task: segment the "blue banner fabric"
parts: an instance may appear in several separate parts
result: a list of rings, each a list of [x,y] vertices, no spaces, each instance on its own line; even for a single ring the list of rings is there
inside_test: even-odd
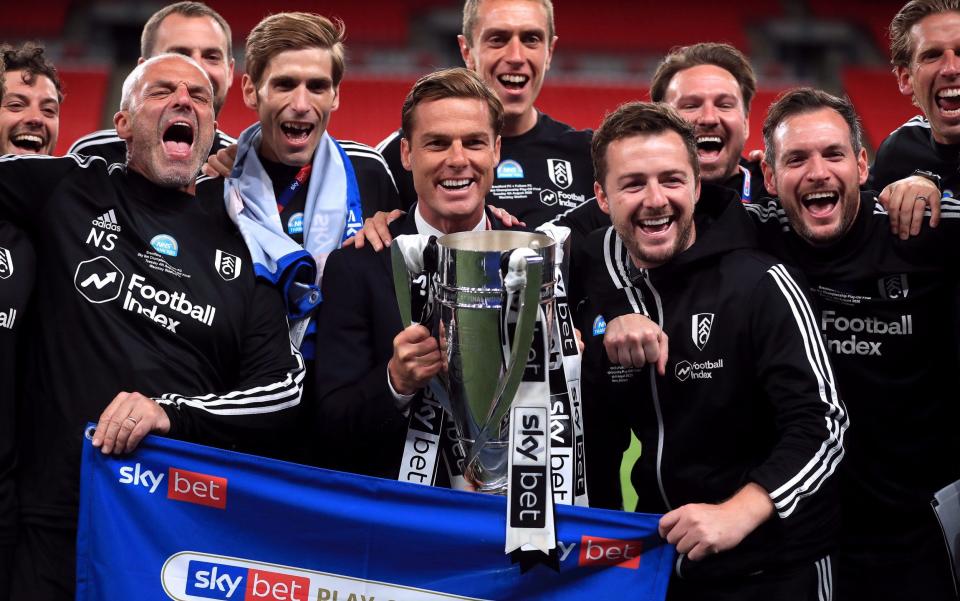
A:
[[[455,599],[600,599],[663,600],[672,567],[675,550],[657,535],[658,516],[558,505],[559,571],[541,564],[524,571],[503,552],[507,499],[329,471],[151,436],[132,455],[105,456],[86,439],[83,453],[78,548],[78,601],[114,599],[207,601],[211,599],[239,601],[432,601]]]

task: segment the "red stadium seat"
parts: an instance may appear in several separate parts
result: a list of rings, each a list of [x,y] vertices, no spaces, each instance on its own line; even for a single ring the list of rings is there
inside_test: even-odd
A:
[[[847,93],[854,104],[862,120],[867,140],[875,148],[895,129],[920,111],[910,100],[899,93],[895,78],[887,68],[848,68],[843,75],[843,80]]]
[[[101,128],[110,73],[109,69],[73,69],[60,67],[58,71],[61,77],[65,96],[61,109],[59,137],[54,153],[59,156],[65,153],[73,142],[82,136]]]
[[[26,2],[7,1],[2,4],[2,18],[0,18],[0,40],[8,37],[25,40],[44,37],[55,38],[62,34],[66,22],[66,18],[70,4],[70,0],[50,0],[41,6]]]
[[[408,3],[394,0],[366,0],[362,2],[346,0],[286,0],[281,6],[274,2],[255,1],[245,2],[236,2],[224,0],[211,0],[208,4],[223,16],[231,26],[235,45],[242,47],[250,30],[267,15],[281,11],[301,11],[317,13],[329,17],[337,17],[343,20],[346,26],[348,44],[364,44],[390,46],[405,45],[408,41],[409,24],[411,9]]]

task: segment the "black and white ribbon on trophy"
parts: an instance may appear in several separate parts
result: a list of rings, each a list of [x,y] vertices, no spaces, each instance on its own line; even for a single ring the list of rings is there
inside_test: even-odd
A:
[[[437,484],[438,457],[442,456],[451,488],[465,490],[470,488],[463,475],[465,453],[459,441],[452,418],[443,408],[449,404],[445,387],[439,376],[434,376],[425,389],[412,400],[409,409],[409,422],[398,480],[419,484],[432,485]],[[435,238],[423,235],[406,235],[395,238],[392,265],[395,288],[403,327],[419,323],[432,330],[434,316],[432,278],[437,269],[436,262]]]

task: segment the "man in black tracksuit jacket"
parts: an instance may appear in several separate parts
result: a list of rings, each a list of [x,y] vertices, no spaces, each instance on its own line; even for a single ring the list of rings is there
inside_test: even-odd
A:
[[[27,332],[21,431],[18,482],[22,518],[12,599],[72,599],[80,453],[85,424],[102,417],[93,441],[105,451],[126,452],[148,432],[244,450],[256,450],[270,430],[281,425],[299,401],[304,365],[290,343],[281,297],[271,287],[256,281],[244,242],[225,210],[222,179],[193,181],[214,136],[209,84],[196,64],[183,57],[162,56],[138,66],[116,122],[131,142],[130,164],[109,166],[100,158],[3,157],[0,161],[0,216],[22,227],[31,237],[38,255],[31,327]],[[189,184],[180,186],[170,182],[177,173]]]
[[[841,469],[843,501],[840,544],[835,559],[835,580],[838,599],[954,599],[947,555],[930,504],[934,492],[960,477],[956,461],[960,448],[955,429],[960,410],[948,393],[959,367],[955,352],[953,289],[957,282],[956,227],[960,227],[960,213],[945,202],[941,227],[922,230],[918,236],[902,241],[889,234],[889,217],[871,193],[859,193],[856,186],[866,178],[866,155],[849,147],[852,141],[860,142],[853,109],[847,102],[813,90],[796,90],[773,106],[765,129],[769,160],[766,164],[768,190],[779,192],[781,199],[746,207],[757,223],[761,246],[804,272],[819,312],[817,323],[825,338],[854,425],[847,439],[848,457]]]
[[[781,263],[753,248],[751,224],[734,192],[697,183],[693,168],[696,158],[692,129],[665,106],[633,103],[608,116],[595,135],[594,159],[598,176],[597,198],[611,213],[614,227],[592,233],[583,250],[593,268],[585,288],[597,316],[626,297],[634,310],[649,315],[671,336],[673,349],[664,373],[612,365],[605,360],[600,337],[587,337],[597,387],[584,389],[584,403],[600,404],[624,418],[640,439],[644,452],[632,475],[639,496],[638,511],[665,512],[659,530],[681,553],[669,594],[672,599],[814,599],[828,591],[826,559],[836,527],[835,471],[842,458],[847,419],[804,289]],[[700,206],[694,219],[693,203],[698,193]]]

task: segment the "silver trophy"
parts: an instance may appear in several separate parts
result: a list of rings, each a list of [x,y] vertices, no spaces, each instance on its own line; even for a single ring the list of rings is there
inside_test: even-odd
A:
[[[556,242],[544,234],[502,231],[451,233],[438,239],[415,236],[400,236],[392,247],[395,290],[405,326],[414,321],[411,315],[410,284],[416,277],[428,277],[428,301],[419,321],[436,333],[446,360],[446,370],[438,377],[444,393],[441,402],[453,418],[465,456],[464,476],[478,491],[505,495],[508,482],[509,412],[529,363],[537,373],[527,376],[547,380],[543,368],[549,336],[553,332]]]

